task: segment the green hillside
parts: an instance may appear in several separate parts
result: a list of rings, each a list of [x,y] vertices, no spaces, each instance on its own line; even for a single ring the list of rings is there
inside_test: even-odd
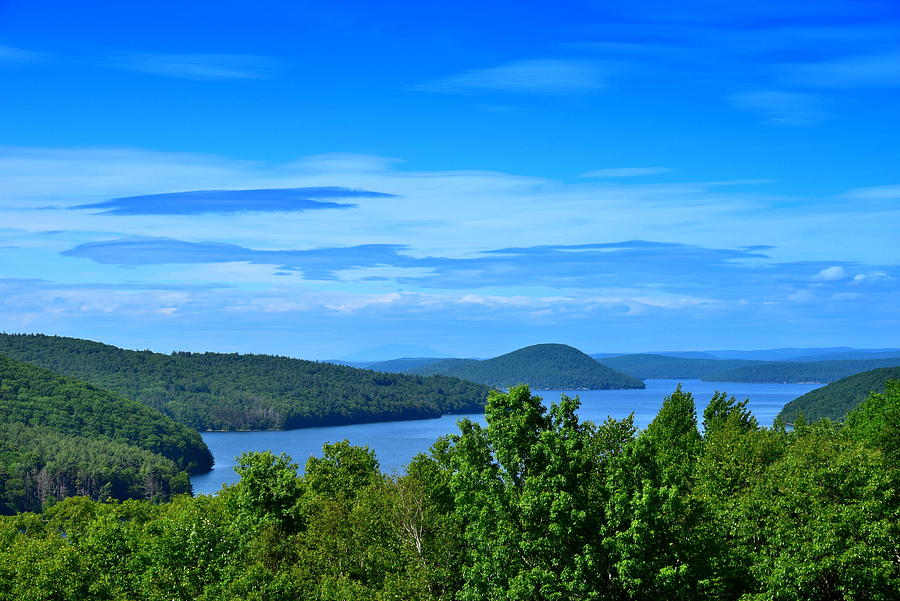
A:
[[[481,411],[489,391],[487,387],[447,377],[426,377],[382,373],[338,365],[275,356],[204,353],[176,353],[169,355],[143,351],[131,351],[91,341],[56,336],[4,334],[0,337],[0,353],[74,377],[149,405],[182,423],[200,429],[223,430],[248,429],[283,429],[436,417],[442,414]]]
[[[526,383],[535,388],[548,389],[611,389],[644,388],[643,381],[602,365],[578,349],[562,344],[540,344],[523,348],[492,359],[482,360],[456,359],[434,363],[412,370],[413,373],[430,374],[440,374],[457,377],[491,386],[506,388],[517,384]]]
[[[854,374],[884,367],[892,367],[900,365],[900,357],[889,358],[804,362],[782,362],[760,363],[734,369],[725,370],[707,375],[703,379],[707,381],[722,381],[771,383],[830,383]]]
[[[0,512],[38,509],[49,499],[81,494],[97,498],[163,498],[190,491],[187,472],[207,471],[212,465],[212,456],[198,433],[141,404],[45,369],[0,356]]]
[[[759,363],[752,360],[730,359],[692,358],[649,354],[632,354],[628,355],[594,357],[598,362],[611,368],[640,379],[700,379],[720,371],[744,367]]]
[[[900,367],[887,367],[859,373],[849,376],[807,393],[785,405],[780,414],[784,419],[793,420],[801,411],[807,421],[826,417],[835,420],[841,420],[851,410],[858,406],[868,395],[870,391],[884,392],[886,380],[900,379]]]

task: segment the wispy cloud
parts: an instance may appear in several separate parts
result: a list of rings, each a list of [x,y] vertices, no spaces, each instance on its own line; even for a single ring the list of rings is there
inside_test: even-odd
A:
[[[829,114],[822,108],[822,100],[816,95],[804,93],[777,91],[757,91],[735,94],[729,97],[730,102],[736,107],[757,114],[765,122],[778,125],[799,126],[814,125],[828,118]]]
[[[335,279],[335,273],[340,270],[383,265],[403,266],[412,264],[414,260],[398,253],[407,247],[400,245],[372,244],[351,247],[325,248],[302,250],[256,250],[233,244],[209,242],[192,242],[160,237],[129,237],[115,240],[85,243],[62,253],[67,256],[88,258],[99,263],[126,266],[184,263],[202,264],[207,263],[245,262],[277,266],[280,271],[293,270],[302,271],[307,279],[318,280]]]
[[[674,169],[663,167],[631,167],[629,168],[608,168],[595,170],[579,175],[583,178],[618,178],[633,177],[648,176],[672,173]]]
[[[776,262],[756,249],[709,248],[697,245],[636,240],[611,243],[514,247],[485,250],[470,257],[413,256],[406,245],[377,244],[306,249],[258,250],[234,244],[188,241],[155,237],[133,237],[81,244],[62,253],[67,256],[89,259],[98,263],[135,267],[163,264],[213,264],[241,262],[271,266],[276,273],[301,273],[304,280],[392,284],[395,290],[409,285],[424,290],[512,290],[525,284],[549,290],[642,290],[647,298],[668,294],[715,298],[724,301],[739,296],[775,295],[779,289],[812,281],[836,284],[862,273],[889,273],[895,268],[881,265],[876,272],[851,263],[799,262]]]
[[[493,67],[468,70],[451,76],[437,79],[417,85],[415,89],[426,91],[457,93],[486,92],[503,92],[525,94],[574,94],[590,92],[606,86],[606,70],[591,61],[558,59],[532,59],[513,62]]]
[[[787,81],[799,85],[818,88],[836,88],[893,87],[900,86],[900,52],[892,52],[848,57],[815,62],[785,65],[781,69]]]
[[[182,54],[145,53],[125,56],[113,62],[113,66],[129,70],[176,78],[202,80],[253,79],[265,79],[273,76],[282,66],[281,61],[271,57],[243,54]]]
[[[340,209],[353,208],[354,204],[325,201],[317,199],[386,198],[394,196],[385,193],[339,187],[309,187],[303,188],[234,190],[203,190],[134,196],[117,198],[102,202],[75,206],[71,209],[98,209],[102,214],[113,215],[175,215],[228,214],[242,212],[295,212],[319,209]]]
[[[45,54],[8,46],[0,46],[0,65],[7,64],[21,64],[32,63],[46,60],[47,56]]]

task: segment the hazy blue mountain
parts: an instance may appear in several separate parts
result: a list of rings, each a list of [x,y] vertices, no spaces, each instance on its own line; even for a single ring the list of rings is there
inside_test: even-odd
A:
[[[375,371],[399,373],[403,373],[413,369],[419,367],[440,362],[447,361],[447,359],[438,357],[407,357],[371,363],[367,364],[366,368]]]
[[[887,358],[893,358],[900,357],[900,349],[854,349],[852,350],[809,355],[795,358],[793,361],[801,362],[816,361],[839,360],[857,360]]]
[[[448,355],[432,348],[419,345],[397,343],[384,345],[359,351],[340,357],[338,360],[355,364],[366,362],[372,363],[384,361],[402,357],[437,357],[446,358]]]

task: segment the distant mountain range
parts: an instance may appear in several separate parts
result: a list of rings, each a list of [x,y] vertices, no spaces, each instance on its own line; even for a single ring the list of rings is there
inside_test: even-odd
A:
[[[842,347],[819,349],[800,348],[753,351],[697,351],[617,355],[609,354],[595,354],[589,356],[601,365],[638,379],[699,379],[709,381],[768,382],[831,382],[852,374],[881,367],[900,365],[900,350],[868,349],[849,349]],[[492,368],[494,359],[485,360],[430,357],[408,357],[364,364],[367,369],[386,372],[451,375],[480,382],[501,381],[488,373]],[[767,361],[742,358],[723,358],[715,355],[740,354],[759,357],[783,356],[796,358],[792,361]],[[523,372],[516,375],[527,381],[529,377]],[[534,345],[534,348],[566,345]],[[533,365],[532,370],[545,369],[539,365]],[[540,356],[534,356],[534,360],[540,363]]]

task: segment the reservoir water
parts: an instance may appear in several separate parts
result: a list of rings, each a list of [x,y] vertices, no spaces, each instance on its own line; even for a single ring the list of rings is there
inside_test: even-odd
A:
[[[289,454],[301,469],[310,455],[320,455],[323,443],[348,440],[355,445],[366,445],[375,451],[382,470],[388,473],[398,472],[418,453],[426,451],[439,436],[457,432],[456,422],[464,416],[484,424],[484,414],[448,415],[435,419],[402,421],[277,431],[231,432],[211,432],[201,434],[216,460],[213,471],[191,477],[195,494],[209,494],[218,491],[223,484],[236,482],[238,477],[234,470],[235,458],[245,451],[269,451]],[[634,412],[636,426],[643,428],[653,419],[666,396],[674,390],[680,380],[647,380],[644,390],[582,390],[570,391],[550,390],[534,391],[543,398],[546,406],[559,400],[561,394],[581,397],[579,414],[582,419],[600,423],[608,417],[622,418]],[[715,391],[723,391],[740,399],[750,398],[749,407],[761,425],[770,426],[776,415],[787,402],[821,385],[818,384],[796,384],[724,382],[705,382],[697,380],[681,380],[683,388],[694,395],[699,416]]]

